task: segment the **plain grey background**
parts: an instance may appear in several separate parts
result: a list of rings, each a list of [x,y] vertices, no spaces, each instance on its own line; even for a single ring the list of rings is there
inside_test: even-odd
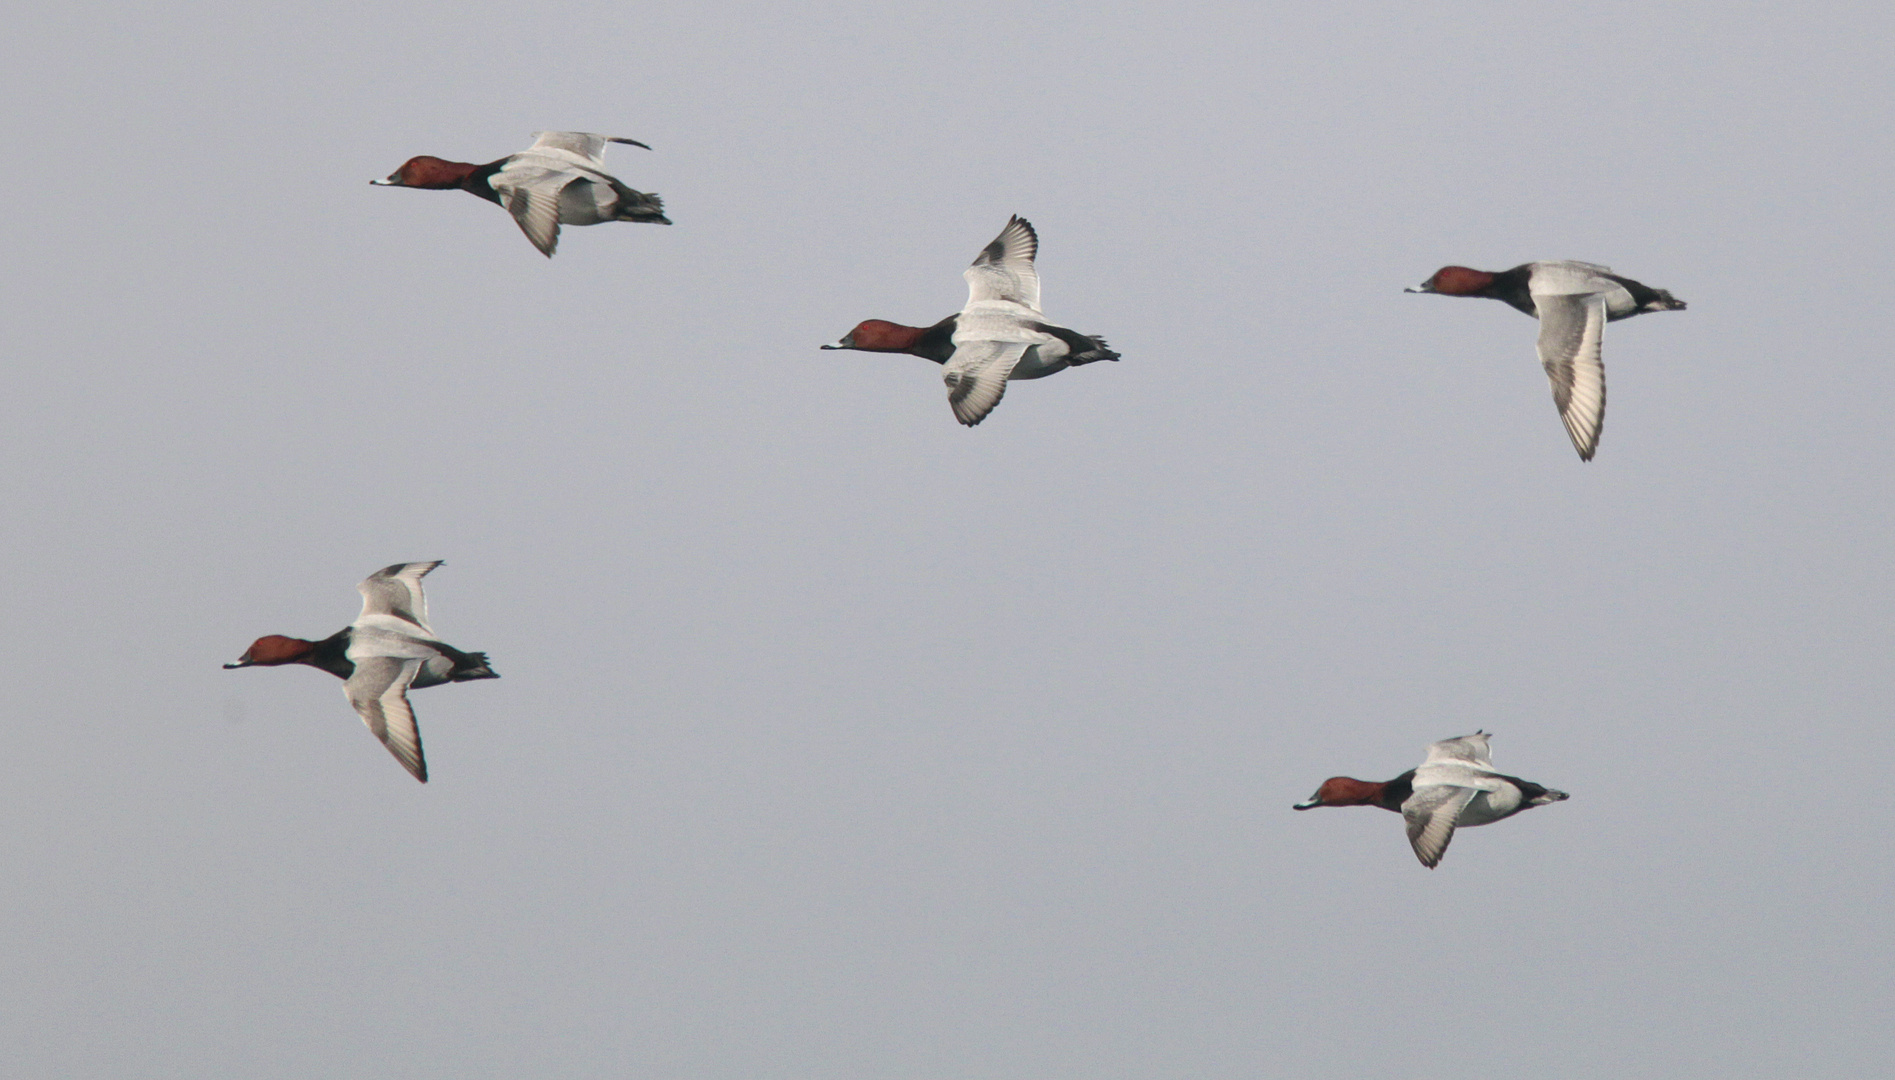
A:
[[[1887,5],[1718,3],[1197,5],[59,4],[15,12],[0,55],[14,187],[4,229],[4,638],[10,715],[0,762],[0,1039],[12,1076],[40,1078],[1238,1078],[1465,1071],[1632,1078],[1874,1075],[1890,1056],[1890,360],[1891,13]],[[1016,211],[1038,225],[1047,315],[1110,341],[1126,358],[1017,386],[978,430],[953,423],[936,367],[917,358],[817,351],[867,316],[926,324],[962,305],[962,268]],[[355,582],[385,563],[434,558],[432,621],[450,643],[489,651],[503,678],[415,695],[434,780],[418,786],[362,728],[330,676],[305,669],[220,671],[261,633],[327,636],[356,615]],[[1688,300],[1689,311],[1613,324],[1605,339],[1611,403],[1597,462],[1575,459],[1533,354],[1535,324],[1500,304],[1402,295],[1444,262],[1498,269],[1540,257],[1595,260]],[[465,195],[368,187],[414,153],[488,162],[550,127],[632,136],[607,162],[631,186],[661,192],[677,225],[572,228],[548,263],[499,209]],[[1434,740],[1486,727],[1500,768],[1574,793],[1571,801],[1459,836],[1439,871],[1417,865],[1393,814],[1289,809],[1329,774],[1392,777]]]

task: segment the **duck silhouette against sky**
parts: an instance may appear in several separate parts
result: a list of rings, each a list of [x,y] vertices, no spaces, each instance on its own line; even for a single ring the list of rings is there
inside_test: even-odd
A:
[[[978,425],[1000,401],[1009,380],[1041,378],[1067,368],[1120,357],[1105,341],[1047,322],[1039,309],[1040,288],[1036,269],[1037,235],[1030,223],[1016,214],[964,273],[970,295],[965,309],[924,329],[876,319],[864,321],[828,349],[908,353],[943,364],[950,405],[957,419],[966,426]]]
[[[258,639],[237,662],[224,665],[227,669],[253,666],[308,665],[343,678],[346,697],[372,731],[417,780],[426,783],[428,775],[417,723],[406,692],[443,683],[497,678],[484,653],[461,651],[440,641],[428,623],[421,578],[442,563],[431,561],[391,565],[373,574],[357,586],[365,601],[356,622],[320,642],[272,634]]]
[[[505,207],[534,246],[550,259],[557,247],[561,225],[584,226],[616,221],[671,225],[658,195],[636,191],[606,172],[602,155],[608,142],[650,148],[636,140],[579,132],[540,132],[530,148],[484,165],[450,161],[427,155],[411,158],[386,179],[370,182],[375,185],[444,190],[462,189]]]
[[[1456,266],[1444,267],[1411,292],[1498,299],[1541,321],[1537,348],[1563,422],[1581,459],[1588,462],[1594,457],[1602,428],[1605,405],[1605,381],[1602,360],[1603,324],[1645,313],[1686,309],[1686,304],[1670,293],[1615,274],[1608,267],[1576,261],[1531,262],[1497,273]]]
[[[1325,806],[1375,806],[1403,814],[1409,840],[1420,863],[1432,869],[1440,862],[1457,827],[1472,827],[1492,823],[1539,805],[1569,799],[1567,793],[1494,771],[1491,762],[1488,733],[1482,732],[1430,744],[1423,763],[1391,780],[1375,783],[1338,775],[1323,782],[1309,800],[1293,805],[1298,811]]]

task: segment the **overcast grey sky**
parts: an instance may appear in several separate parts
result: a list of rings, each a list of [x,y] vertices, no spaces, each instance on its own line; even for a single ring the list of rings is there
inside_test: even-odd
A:
[[[1891,1038],[1891,523],[1890,6],[1722,3],[950,6],[942,4],[42,4],[13,15],[0,55],[16,189],[5,232],[2,647],[12,677],[0,770],[0,1041],[12,1075],[37,1078],[634,1077],[662,1080],[1187,1080],[1478,1070],[1578,1078],[1869,1076],[1887,1067]],[[1014,212],[1038,226],[1047,316],[1110,341],[1126,358],[1017,386],[978,430],[952,422],[937,367],[917,358],[817,351],[865,317],[929,323],[962,305],[961,270]],[[450,643],[489,652],[503,678],[415,695],[434,780],[416,785],[361,726],[330,676],[306,669],[221,671],[260,633],[326,636],[355,617],[357,580],[389,562],[434,558],[432,622]],[[1551,257],[1598,261],[1689,301],[1689,311],[1613,324],[1605,338],[1611,404],[1597,461],[1576,460],[1534,358],[1534,323],[1500,304],[1402,294],[1444,262],[1494,268]],[[488,162],[553,127],[646,140],[607,155],[627,184],[661,193],[677,225],[571,228],[548,263],[499,209],[465,195],[369,187],[412,154]],[[1574,798],[1459,837],[1438,871],[1419,867],[1393,814],[1289,809],[1328,775],[1395,776],[1437,738],[1494,730],[1495,764]]]

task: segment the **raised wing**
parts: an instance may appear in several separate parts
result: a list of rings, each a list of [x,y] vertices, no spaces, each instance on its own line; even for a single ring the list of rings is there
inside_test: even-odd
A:
[[[1592,460],[1602,430],[1606,393],[1602,356],[1602,332],[1607,319],[1607,299],[1600,293],[1577,293],[1569,294],[1536,294],[1534,298],[1541,326],[1537,348],[1563,422],[1581,459]]]
[[[998,403],[1004,394],[1009,375],[1030,345],[1022,342],[976,341],[959,345],[945,367],[943,378],[949,390],[949,402],[958,421],[970,427],[979,424]]]
[[[1411,845],[1421,863],[1432,869],[1438,864],[1450,842],[1461,813],[1479,793],[1476,789],[1443,785],[1419,788],[1403,803],[1402,811]]]
[[[1489,743],[1490,735],[1480,730],[1472,735],[1439,741],[1428,746],[1423,766],[1446,762],[1464,763],[1485,769],[1492,768]]]
[[[578,132],[547,131],[535,133],[535,141],[528,151],[563,151],[586,159],[596,166],[603,168],[603,151],[608,143],[628,144],[650,149],[646,144],[630,139],[604,136],[592,133]]]
[[[358,620],[374,615],[390,615],[412,624],[431,637],[435,635],[428,623],[426,604],[421,578],[443,563],[439,560],[392,565],[375,572],[357,586],[364,598],[364,604]]]
[[[345,695],[369,728],[415,778],[424,784],[427,780],[427,771],[416,720],[406,694],[423,664],[421,659],[401,659],[389,657],[372,657],[356,661],[354,672],[344,684]]]
[[[1040,288],[1034,261],[1037,250],[1037,235],[1028,221],[1015,215],[1004,229],[980,254],[964,275],[969,285],[969,304],[987,301],[1006,301],[1021,304],[1038,312],[1040,303]]]
[[[1613,274],[1611,268],[1603,265],[1574,260],[1558,260],[1534,264],[1540,273],[1535,276],[1541,282],[1552,282],[1555,289],[1562,288],[1562,276],[1570,275],[1574,281]],[[1592,291],[1583,287],[1577,291]],[[1548,276],[1549,271],[1553,271],[1552,276]]]

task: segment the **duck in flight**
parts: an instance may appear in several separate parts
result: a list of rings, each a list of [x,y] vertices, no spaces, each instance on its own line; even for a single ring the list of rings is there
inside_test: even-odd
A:
[[[1016,215],[964,273],[970,291],[966,308],[924,329],[877,319],[865,320],[837,342],[821,348],[914,354],[943,365],[954,417],[966,426],[978,425],[999,402],[1009,381],[1041,378],[1067,368],[1121,357],[1101,339],[1048,323],[1039,309],[1039,281],[1036,270],[1037,236],[1029,221]]]
[[[608,142],[650,148],[636,140],[579,132],[540,132],[530,148],[483,165],[450,161],[427,155],[411,158],[386,179],[371,181],[375,185],[444,190],[462,189],[505,207],[535,248],[550,259],[558,244],[561,225],[584,226],[613,221],[670,224],[658,195],[636,191],[606,172],[602,155]]]
[[[421,578],[442,563],[431,561],[391,565],[371,575],[357,586],[365,599],[360,615],[350,626],[319,642],[273,634],[257,639],[238,661],[224,668],[305,664],[344,678],[345,695],[373,733],[417,780],[426,783],[428,775],[417,723],[406,692],[448,682],[496,678],[484,652],[463,652],[439,640],[429,625]]]
[[[1668,292],[1613,273],[1608,267],[1576,261],[1544,261],[1524,264],[1502,272],[1486,272],[1459,266],[1445,266],[1410,292],[1498,299],[1541,321],[1537,349],[1564,424],[1582,461],[1593,459],[1602,428],[1605,405],[1605,383],[1602,359],[1603,324],[1645,313],[1686,309],[1686,304]]]
[[[1498,821],[1533,807],[1567,799],[1569,794],[1493,770],[1487,733],[1481,731],[1468,736],[1431,743],[1422,764],[1386,782],[1370,782],[1340,776],[1327,779],[1308,800],[1294,805],[1296,811],[1325,806],[1375,806],[1403,814],[1411,847],[1423,865],[1432,869],[1440,862],[1457,827],[1473,827]]]

